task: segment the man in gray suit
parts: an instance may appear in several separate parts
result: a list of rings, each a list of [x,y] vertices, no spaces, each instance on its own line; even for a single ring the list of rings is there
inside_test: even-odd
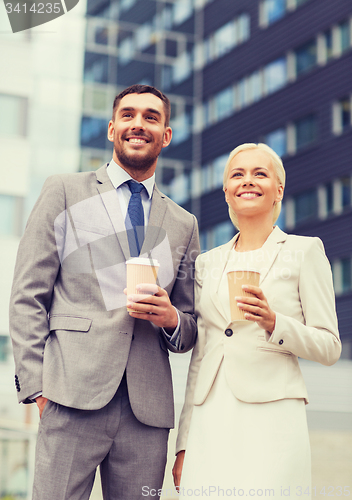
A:
[[[41,416],[37,446],[33,500],[89,499],[96,469],[100,465],[104,500],[134,500],[154,496],[162,486],[166,458],[168,434],[174,423],[173,393],[168,351],[185,352],[195,344],[196,322],[193,312],[193,265],[199,250],[197,219],[160,193],[155,184],[154,175],[160,151],[171,142],[170,100],[154,87],[134,84],[115,98],[112,118],[108,127],[108,138],[114,144],[113,161],[94,172],[60,175],[48,178],[30,217],[18,251],[10,308],[10,321],[16,367],[15,383],[21,403],[37,402]],[[127,300],[137,312],[127,313],[126,306],[126,261],[136,253],[140,256],[159,260],[158,286],[141,286],[142,296],[127,296]]]

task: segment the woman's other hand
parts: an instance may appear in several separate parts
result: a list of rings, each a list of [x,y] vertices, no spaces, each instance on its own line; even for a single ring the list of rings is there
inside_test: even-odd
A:
[[[172,471],[175,486],[177,490],[178,491],[180,490],[179,489],[184,460],[185,454],[185,450],[181,450],[183,451],[178,452]]]
[[[260,288],[252,285],[243,285],[242,287],[244,291],[252,293],[256,297],[235,297],[239,308],[245,312],[245,317],[247,320],[254,321],[258,324],[258,326],[267,331],[271,334],[275,328],[276,318],[276,314],[269,306],[265,296]]]

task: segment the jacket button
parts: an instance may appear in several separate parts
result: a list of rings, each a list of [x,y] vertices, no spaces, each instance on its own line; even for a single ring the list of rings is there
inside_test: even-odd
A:
[[[225,331],[225,335],[229,337],[232,336],[233,332],[232,329],[226,329]]]
[[[284,341],[282,339],[279,341],[279,345],[282,345]]]

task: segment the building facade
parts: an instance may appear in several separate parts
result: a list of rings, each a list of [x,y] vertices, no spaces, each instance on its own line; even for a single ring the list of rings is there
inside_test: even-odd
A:
[[[286,232],[321,237],[333,269],[340,329],[344,346],[343,357],[352,358],[352,123],[352,6],[350,0],[210,0],[88,0],[83,116],[81,130],[81,170],[87,170],[98,166],[111,157],[111,145],[106,138],[106,127],[111,115],[111,105],[115,94],[130,84],[145,83],[157,86],[169,96],[172,104],[173,141],[160,158],[157,180],[163,191],[199,218],[202,248],[206,249],[227,241],[235,232],[229,221],[222,186],[222,174],[228,153],[236,146],[245,142],[265,142],[282,156],[287,175],[287,181],[282,213],[278,223]]]

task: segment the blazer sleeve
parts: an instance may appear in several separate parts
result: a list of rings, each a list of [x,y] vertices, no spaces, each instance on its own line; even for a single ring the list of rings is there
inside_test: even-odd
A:
[[[170,337],[164,334],[165,339],[168,347],[172,352],[186,352],[194,346],[197,334],[197,321],[194,312],[194,286],[195,260],[200,252],[197,219],[193,216],[193,226],[189,243],[185,251],[179,267],[178,272],[170,297],[171,303],[178,311],[180,320],[179,331],[179,336],[177,340],[177,347],[173,344],[169,342]]]
[[[339,359],[341,352],[341,344],[339,336],[332,276],[330,265],[325,253],[322,241],[318,238],[311,238],[312,243],[305,253],[301,265],[299,276],[299,294],[304,320],[303,324],[297,320],[277,312],[275,328],[272,334],[266,333],[267,340],[285,349],[302,358],[315,361],[328,366],[333,364]]]
[[[32,211],[19,246],[10,301],[10,332],[12,339],[16,373],[16,386],[20,402],[31,403],[29,397],[42,390],[42,368],[44,347],[49,334],[48,313],[50,307],[54,285],[60,268],[60,262],[54,228],[54,222],[57,215],[65,209],[65,198],[62,180],[58,176],[48,177],[44,185],[40,196]]]
[[[202,317],[198,314],[198,334],[195,346],[192,355],[189,368],[186,387],[185,402],[180,416],[178,433],[176,445],[176,454],[180,451],[186,449],[186,446],[191,418],[193,409],[193,404],[195,388],[200,365],[204,355],[204,349],[206,340],[205,335],[205,331],[202,324]],[[200,262],[200,258],[197,258],[195,266],[195,281],[194,285],[195,301],[195,307],[196,315],[198,312],[198,307],[202,290],[202,284]]]

